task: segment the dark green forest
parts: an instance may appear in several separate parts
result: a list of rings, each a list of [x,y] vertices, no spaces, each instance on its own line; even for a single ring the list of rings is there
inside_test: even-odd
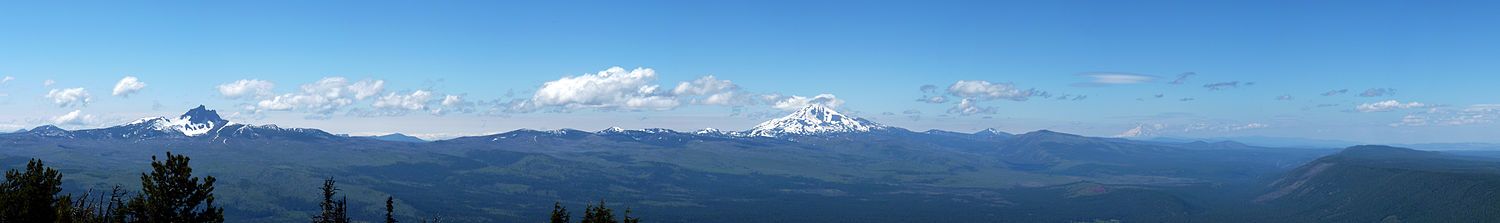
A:
[[[62,174],[38,159],[29,160],[24,170],[8,170],[0,187],[0,223],[30,223],[47,222],[70,223],[216,223],[225,221],[223,208],[215,204],[214,186],[216,179],[212,176],[194,177],[189,157],[168,152],[164,160],[159,160],[153,155],[150,173],[140,173],[140,190],[132,193],[117,185],[106,192],[96,193],[91,191],[80,194],[62,194]],[[328,178],[320,189],[322,197],[318,214],[310,217],[312,223],[346,223],[355,221],[349,217],[347,197],[335,198],[339,190],[334,179]],[[602,199],[597,205],[589,204],[580,223],[621,223]],[[552,223],[570,223],[571,213],[559,203],[554,203],[554,208],[550,218]],[[394,197],[386,197],[384,218],[377,222],[396,223]],[[641,218],[631,216],[631,210],[626,209],[622,218],[624,223],[639,223]],[[411,222],[432,223],[442,222],[441,215],[429,218],[417,219]]]

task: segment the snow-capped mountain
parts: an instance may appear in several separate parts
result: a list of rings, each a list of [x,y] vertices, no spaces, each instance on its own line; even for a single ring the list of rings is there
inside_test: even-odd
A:
[[[1140,124],[1135,127],[1114,136],[1114,137],[1119,138],[1134,138],[1145,137],[1158,136],[1157,131],[1162,130],[1163,126],[1159,124],[1153,125]]]
[[[200,105],[175,118],[159,117],[152,117],[144,118],[122,125],[104,128],[76,130],[71,131],[62,129],[51,125],[38,127],[24,133],[41,137],[58,138],[132,139],[211,139],[215,140],[237,138],[327,139],[339,137],[317,129],[283,128],[273,125],[265,125],[255,126],[235,123],[225,120],[214,111]]]
[[[201,105],[192,109],[175,119],[170,119],[163,117],[155,117],[143,118],[127,124],[121,127],[136,127],[128,129],[151,130],[159,132],[172,132],[179,133],[188,137],[193,137],[205,135],[222,129],[227,126],[235,124],[221,118],[214,110],[209,110],[204,106]]]
[[[876,131],[892,128],[865,119],[846,116],[830,108],[816,104],[808,106],[789,115],[764,122],[745,132],[745,136],[776,137],[794,135],[813,135],[835,133],[851,133]]]

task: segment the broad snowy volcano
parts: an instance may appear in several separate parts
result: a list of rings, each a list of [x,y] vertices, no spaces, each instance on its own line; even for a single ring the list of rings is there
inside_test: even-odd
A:
[[[745,134],[749,136],[778,137],[792,135],[813,135],[835,133],[847,133],[868,132],[892,128],[864,119],[847,116],[825,106],[815,104],[803,108],[789,115],[764,122],[747,131]]]

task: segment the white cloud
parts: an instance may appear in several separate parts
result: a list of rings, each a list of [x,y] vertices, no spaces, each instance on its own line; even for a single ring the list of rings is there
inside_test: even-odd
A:
[[[56,83],[56,81],[51,79],[48,79],[43,81],[43,86],[46,87],[50,87]]]
[[[446,95],[443,100],[442,99],[441,105],[450,107],[457,106],[458,106],[464,103],[464,101],[460,96],[456,95]]]
[[[1400,109],[1419,108],[1428,106],[1426,104],[1415,102],[1402,103],[1396,100],[1387,100],[1378,102],[1361,104],[1357,106],[1355,110],[1359,112],[1385,112]]]
[[[692,81],[679,83],[673,91],[673,94],[680,95],[707,95],[736,90],[740,87],[728,80],[720,80],[710,74],[709,76],[704,76]]]
[[[371,107],[379,109],[393,109],[416,110],[425,110],[433,95],[430,91],[417,90],[408,95],[401,95],[394,92],[390,93],[375,100]]]
[[[986,114],[994,114],[998,112],[998,109],[994,107],[977,106],[974,100],[966,98],[961,100],[958,104],[948,110],[948,113],[951,113],[963,115]]]
[[[384,91],[384,80],[361,80],[363,81],[356,82],[352,84],[347,87],[350,91],[352,91],[356,100],[362,100],[371,96],[375,96]]]
[[[691,101],[696,104],[717,105],[733,105],[742,103],[748,101],[746,97],[742,96],[746,94],[740,92],[740,87],[728,80],[720,80],[713,76],[709,75],[689,82],[684,82],[680,83],[673,89],[672,94],[678,96],[704,96],[701,98],[695,98]]]
[[[1276,97],[1276,100],[1286,101],[1290,100],[1294,100],[1294,97],[1291,95],[1283,95]]]
[[[220,94],[226,98],[235,99],[247,96],[258,98],[267,97],[273,95],[272,89],[274,88],[274,83],[256,79],[244,79],[233,82],[222,84],[217,87]]]
[[[117,96],[128,97],[129,95],[139,91],[147,86],[145,82],[141,82],[138,78],[131,76],[126,76],[117,82],[117,83],[113,89],[112,95]]]
[[[451,95],[451,94],[443,97],[439,104],[441,106],[430,106],[429,113],[436,115],[441,115],[454,112],[467,113],[473,112],[475,103],[466,101],[459,95]]]
[[[76,106],[86,106],[91,100],[90,94],[83,88],[68,88],[66,89],[51,89],[45,97],[53,100],[53,102],[61,107]]]
[[[74,111],[61,115],[52,118],[52,122],[57,125],[86,125],[90,122],[96,118],[92,115],[81,114],[81,110],[74,110]]]
[[[366,80],[350,83],[348,79],[341,77],[325,77],[315,82],[301,85],[299,92],[281,94],[276,96],[259,100],[256,104],[256,110],[289,111],[300,111],[312,113],[312,118],[326,118],[331,114],[342,110],[356,101],[373,96],[383,91],[384,80]],[[403,104],[395,103],[382,108],[389,108],[404,107]],[[429,98],[432,92],[426,92]]]
[[[983,101],[1001,99],[1016,101],[1024,101],[1039,93],[1033,89],[1022,90],[1009,83],[993,83],[981,80],[960,80],[949,86],[947,91],[951,95],[967,99],[973,99]]]
[[[835,95],[826,93],[811,97],[795,96],[783,97],[772,104],[772,107],[776,109],[791,111],[797,110],[809,106],[807,105],[818,104],[830,108],[836,108],[844,104],[844,100],[838,99]]]
[[[6,76],[2,78],[0,78],[0,84],[5,84],[15,79],[14,77],[10,76]]]
[[[532,98],[519,105],[525,110],[548,108],[577,109],[581,108],[638,110],[642,109],[663,110],[675,108],[681,104],[673,97],[658,92],[659,86],[651,83],[657,78],[654,70],[647,68],[637,68],[633,70],[626,70],[620,67],[612,67],[606,70],[593,74],[585,74],[577,76],[564,77],[558,80],[546,82],[536,91]]]

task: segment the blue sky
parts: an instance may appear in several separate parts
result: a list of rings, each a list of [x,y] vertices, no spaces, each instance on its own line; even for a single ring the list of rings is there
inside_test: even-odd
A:
[[[349,134],[408,133],[433,138],[501,132],[519,128],[592,130],[606,127],[743,130],[786,111],[776,106],[824,103],[856,115],[901,128],[970,131],[991,127],[1013,132],[1047,129],[1097,136],[1278,136],[1378,142],[1500,142],[1494,120],[1500,113],[1500,97],[1493,86],[1500,78],[1494,52],[1500,52],[1497,3],[1478,1],[1421,2],[1401,1],[818,1],[680,1],[416,2],[338,1],[174,2],[158,5],[101,1],[60,3],[7,3],[0,10],[0,76],[11,78],[0,85],[0,128],[21,129],[50,123],[73,129],[109,126],[148,116],[172,116],[202,103],[238,122],[317,128]],[[128,75],[145,85],[113,95],[115,86]],[[272,85],[257,95],[255,85],[232,85],[241,80],[257,80]],[[225,95],[225,87],[244,90],[237,96]],[[1195,73],[1177,85],[1171,83],[1186,72]],[[1214,83],[1236,83],[1235,87],[1207,88]],[[917,100],[944,97],[941,104]],[[1347,93],[1322,95],[1343,88]]]

